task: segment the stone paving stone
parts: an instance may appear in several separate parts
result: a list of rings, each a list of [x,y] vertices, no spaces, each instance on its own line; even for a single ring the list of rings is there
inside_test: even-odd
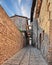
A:
[[[29,61],[29,57],[30,53],[29,55],[30,51],[31,50],[28,50],[25,55],[20,65],[28,65]]]
[[[23,49],[17,53],[11,58],[4,63],[5,65],[10,64],[19,64],[20,61],[24,54],[26,50],[26,48]]]
[[[3,65],[17,65],[19,64],[14,64],[6,63]]]
[[[40,52],[40,51],[35,48],[31,47],[27,47],[25,48],[24,48],[13,56],[13,57],[6,61],[3,65],[47,65],[47,64],[43,58]]]

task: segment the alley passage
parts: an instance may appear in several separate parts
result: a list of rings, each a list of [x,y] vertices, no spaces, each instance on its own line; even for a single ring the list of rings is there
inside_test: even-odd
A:
[[[11,58],[4,63],[3,65],[47,65],[44,59],[43,59],[41,54],[40,51],[35,48],[34,48],[30,46],[31,47],[28,47],[24,48],[17,53]]]

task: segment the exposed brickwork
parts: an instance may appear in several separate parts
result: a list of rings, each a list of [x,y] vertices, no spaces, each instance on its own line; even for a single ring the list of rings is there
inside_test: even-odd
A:
[[[0,65],[6,60],[16,53],[18,51],[23,47],[23,38],[21,32],[20,34],[20,30],[19,32],[17,28],[12,21],[10,19],[6,13],[0,5]]]

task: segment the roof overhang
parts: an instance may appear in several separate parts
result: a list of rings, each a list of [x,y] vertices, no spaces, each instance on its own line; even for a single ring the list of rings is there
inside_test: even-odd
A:
[[[33,0],[31,10],[31,23],[33,20],[34,9],[36,4],[36,0]]]
[[[35,17],[36,18],[38,18],[40,13],[42,2],[42,0],[33,0],[31,11],[31,23],[33,20],[34,10],[36,6]]]

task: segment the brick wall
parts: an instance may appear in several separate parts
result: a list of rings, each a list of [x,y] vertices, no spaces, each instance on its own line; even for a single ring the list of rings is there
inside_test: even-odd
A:
[[[24,40],[21,33],[19,32],[17,28],[14,24],[10,19],[2,7],[0,5],[0,65],[9,58],[13,55],[23,47],[23,42],[24,44],[23,40]]]

